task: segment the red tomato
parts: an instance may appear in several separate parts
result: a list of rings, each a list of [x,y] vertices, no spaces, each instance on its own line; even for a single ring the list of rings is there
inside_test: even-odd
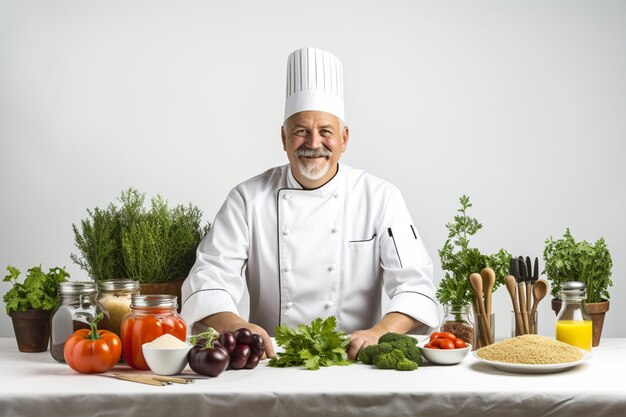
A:
[[[434,346],[430,343],[428,343],[424,345],[425,348],[434,349],[441,349],[438,347]]]
[[[66,341],[64,347],[64,358],[66,362],[70,367],[78,372],[85,373],[99,373],[108,371],[116,365],[119,361],[122,349],[120,338],[114,333],[104,330],[97,330],[96,322],[104,317],[101,313],[90,323],[91,329],[80,329],[74,332]]]
[[[454,339],[454,344],[455,348],[464,348],[467,346],[464,340],[459,338],[458,337],[455,341]]]
[[[438,339],[442,339],[455,340],[456,336],[452,333],[448,332],[433,332],[430,337],[430,341],[432,341]]]
[[[453,349],[455,348],[454,343],[452,340],[444,338],[438,338],[431,342],[431,345],[435,346],[441,349]]]

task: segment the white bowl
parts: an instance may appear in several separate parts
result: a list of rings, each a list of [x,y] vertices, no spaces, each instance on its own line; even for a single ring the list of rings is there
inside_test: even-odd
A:
[[[418,344],[423,356],[430,362],[439,365],[451,365],[460,363],[468,354],[471,350],[472,347],[469,343],[465,348],[449,349],[435,349],[423,347],[428,341]]]
[[[173,375],[178,374],[185,368],[188,363],[188,353],[193,346],[189,345],[183,348],[152,348],[148,346],[149,342],[142,345],[143,355],[151,371],[156,374],[161,375]]]

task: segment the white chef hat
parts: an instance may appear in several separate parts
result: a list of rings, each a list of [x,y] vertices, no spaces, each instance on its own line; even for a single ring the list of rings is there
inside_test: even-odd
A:
[[[288,56],[285,113],[284,120],[294,114],[303,111],[311,110],[327,112],[336,116],[344,122],[343,79],[343,66],[337,57],[330,53],[316,48],[306,47],[293,52]]]

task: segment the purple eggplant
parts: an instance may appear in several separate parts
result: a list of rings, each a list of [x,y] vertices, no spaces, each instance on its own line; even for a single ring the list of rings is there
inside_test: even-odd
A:
[[[262,337],[261,336],[257,334],[253,334],[251,343],[249,344],[251,351],[254,355],[261,357],[265,352],[264,342]]]
[[[237,344],[237,342],[235,336],[232,332],[225,331],[220,334],[219,339],[220,344],[226,348],[229,354],[233,352]]]
[[[219,333],[210,327],[206,332],[201,333],[191,338],[191,343],[194,345],[188,354],[189,366],[196,373],[212,377],[217,377],[228,367],[230,360],[230,356],[228,350],[218,341]]]
[[[244,368],[248,361],[250,354],[250,347],[245,344],[237,344],[234,350],[230,356],[230,365],[229,363],[230,368],[236,370]]]
[[[244,367],[244,369],[254,369],[258,364],[260,360],[261,356],[262,355],[257,355],[251,351],[251,352],[247,361]]]
[[[245,328],[240,328],[234,332],[234,335],[236,339],[237,344],[250,345],[252,341],[252,337],[253,335],[251,331],[249,329]]]

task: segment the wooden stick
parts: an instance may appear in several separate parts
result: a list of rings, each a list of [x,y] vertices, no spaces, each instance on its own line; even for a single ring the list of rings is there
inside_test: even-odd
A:
[[[159,381],[177,383],[181,384],[185,384],[194,383],[194,379],[184,378],[172,377],[166,376],[162,376],[156,375],[158,376],[153,376],[152,379]]]
[[[532,335],[533,331],[533,320],[530,314],[531,308],[532,299],[531,296],[531,283],[532,282],[529,281],[525,282],[526,298],[526,307],[525,314],[527,318],[528,324],[527,333]]]
[[[528,314],[527,311],[525,295],[524,286],[523,282],[518,285],[518,295],[522,320],[520,327],[522,330],[522,334],[528,334],[529,332]]]
[[[134,382],[146,384],[156,386],[164,386],[169,384],[164,381],[160,381],[156,380],[151,377],[147,376],[132,375],[116,374],[111,375],[118,379]]]
[[[486,315],[486,311],[483,299],[483,281],[481,275],[478,273],[472,273],[469,277],[470,282],[475,292],[476,305],[478,306],[479,314],[479,328],[482,327],[481,333],[484,338],[485,346],[493,343],[490,330],[490,319],[487,319]]]

